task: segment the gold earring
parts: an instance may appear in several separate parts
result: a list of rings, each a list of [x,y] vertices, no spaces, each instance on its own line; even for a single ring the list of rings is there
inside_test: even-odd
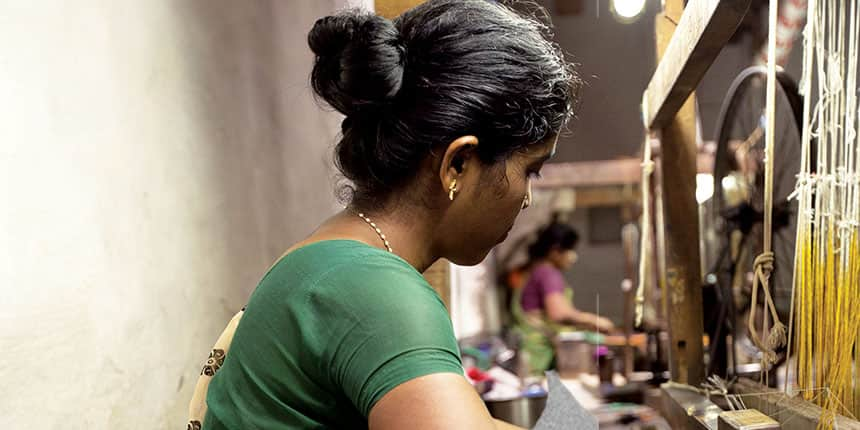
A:
[[[530,195],[528,194],[527,193],[524,197],[521,208],[523,209],[527,208],[530,204]]]
[[[457,180],[455,178],[451,183],[448,190],[449,192],[449,200],[453,201],[455,193],[458,191],[456,184]]]

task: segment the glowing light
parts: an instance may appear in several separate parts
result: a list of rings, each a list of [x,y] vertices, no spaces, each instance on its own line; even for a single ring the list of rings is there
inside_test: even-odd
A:
[[[646,0],[612,0],[611,8],[616,15],[622,20],[629,21],[635,20],[645,9]]]
[[[713,196],[714,190],[714,177],[710,174],[696,174],[696,199],[699,204],[701,204],[709,200]],[[725,178],[722,179],[725,181]]]

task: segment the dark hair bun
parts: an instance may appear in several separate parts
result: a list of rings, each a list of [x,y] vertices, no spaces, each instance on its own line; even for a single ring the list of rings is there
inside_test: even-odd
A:
[[[553,249],[566,250],[570,250],[575,248],[579,240],[579,236],[576,230],[570,226],[566,224],[554,221],[539,231],[536,241],[528,247],[529,258],[533,261],[547,256]]]
[[[354,10],[318,19],[308,36],[308,43],[316,58],[311,78],[314,91],[333,107],[342,113],[349,116],[364,109],[373,110],[392,101],[402,86],[405,59],[405,49],[398,31],[390,20],[364,11]]]
[[[308,44],[316,56],[311,81],[316,96],[347,116],[341,124],[341,135],[335,150],[335,162],[344,179],[339,196],[358,210],[369,211],[381,208],[394,193],[402,191],[420,177],[422,163],[460,136],[475,135],[481,142],[476,151],[479,160],[489,165],[506,160],[516,151],[559,134],[572,114],[578,80],[572,65],[565,60],[562,51],[551,39],[546,25],[499,2],[487,0],[428,0],[391,20],[358,10],[349,10],[318,20],[308,35]],[[419,193],[408,197],[422,204],[429,202]]]

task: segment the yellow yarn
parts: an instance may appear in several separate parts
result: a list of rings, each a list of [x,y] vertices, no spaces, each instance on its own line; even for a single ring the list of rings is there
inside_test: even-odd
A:
[[[805,99],[803,117],[804,124],[801,169],[795,194],[798,200],[798,219],[791,317],[789,330],[796,361],[796,387],[805,399],[819,404],[825,411],[818,425],[819,429],[832,428],[836,414],[852,417],[860,416],[860,320],[860,189],[859,175],[860,147],[857,143],[858,87],[858,55],[860,51],[860,8],[854,0],[809,0],[805,35],[804,70],[801,86]],[[813,108],[811,104],[813,79],[817,84],[818,105]],[[827,394],[813,397],[813,391],[823,390]],[[812,140],[817,140],[817,151],[812,154]]]

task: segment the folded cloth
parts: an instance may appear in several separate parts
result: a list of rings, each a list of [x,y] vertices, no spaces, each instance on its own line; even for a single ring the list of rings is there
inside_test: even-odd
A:
[[[596,418],[584,409],[562,383],[557,373],[553,371],[546,372],[549,389],[546,407],[535,425],[534,430],[567,430],[571,429],[586,430],[598,430],[598,422]]]

